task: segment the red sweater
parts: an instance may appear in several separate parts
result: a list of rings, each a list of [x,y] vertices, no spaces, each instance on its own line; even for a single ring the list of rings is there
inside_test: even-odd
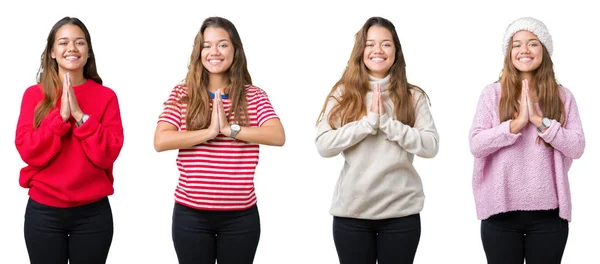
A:
[[[29,194],[32,199],[40,203],[56,207],[72,207],[87,204],[98,200],[113,193],[113,164],[119,155],[124,139],[119,107],[116,94],[109,88],[103,86],[90,79],[83,84],[73,87],[77,100],[82,112],[89,115],[89,119],[79,127],[75,126],[76,121],[71,117],[68,122],[63,122],[60,113],[60,99],[57,104],[43,120],[36,130],[33,125],[34,109],[44,96],[40,85],[35,85],[28,88],[23,96],[16,132],[15,145],[22,159],[28,165],[21,170],[19,182],[22,187],[29,188]]]

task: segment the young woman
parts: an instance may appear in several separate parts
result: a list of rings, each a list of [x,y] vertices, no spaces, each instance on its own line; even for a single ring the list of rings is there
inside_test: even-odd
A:
[[[547,264],[560,263],[568,236],[568,222],[571,218],[570,192],[567,174],[573,160],[582,156],[586,144],[575,100],[571,92],[556,82],[551,56],[553,50],[552,39],[546,27],[541,21],[531,18],[520,18],[510,24],[505,33],[503,45],[504,67],[499,80],[489,85],[482,91],[470,132],[470,149],[475,158],[473,187],[478,219],[482,220],[481,225],[481,236],[488,263],[517,264],[526,260],[528,264],[542,263]]]
[[[260,222],[253,182],[259,155],[259,144],[283,146],[285,139],[284,130],[265,92],[252,84],[241,39],[235,27],[229,20],[218,17],[210,17],[204,21],[195,39],[186,81],[173,89],[158,122],[153,145],[157,151],[178,149],[177,165],[180,172],[179,184],[176,189],[172,228],[174,245],[180,264],[214,264],[217,259],[219,264],[244,264],[253,262],[260,235]]]
[[[111,208],[107,196],[113,194],[113,165],[119,154],[123,144],[123,132],[118,101],[115,92],[102,85],[102,80],[97,73],[94,53],[89,32],[83,23],[77,18],[65,17],[57,22],[51,29],[42,56],[36,84],[28,88],[23,96],[16,132],[15,144],[20,156],[27,165],[21,170],[19,182],[22,187],[29,188],[29,199],[26,209],[24,229],[26,244],[31,263],[105,263],[113,237],[113,222]]]
[[[321,156],[332,157],[342,153],[345,162],[337,183],[330,212],[333,216],[333,233],[340,264],[374,264],[377,260],[381,263],[413,263],[420,237],[420,212],[423,208],[424,196],[421,180],[412,163],[414,155],[431,159],[438,153],[438,135],[429,108],[427,96],[423,90],[407,82],[404,57],[394,25],[386,19],[379,17],[369,18],[356,36],[355,43],[346,69],[342,77],[333,87],[326,100],[317,124],[316,146]]]

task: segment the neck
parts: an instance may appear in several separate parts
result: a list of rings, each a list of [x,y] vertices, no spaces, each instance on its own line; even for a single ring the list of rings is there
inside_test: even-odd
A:
[[[528,81],[530,92],[535,94],[537,90],[537,89],[534,76],[531,72],[523,72],[519,74],[519,78],[520,80],[524,80],[526,79]]]
[[[210,74],[209,77],[209,81],[208,88],[210,92],[214,92],[220,89],[222,93],[226,93],[226,88],[228,80],[226,75],[224,74]]]
[[[72,86],[77,86],[81,85],[87,81],[85,77],[84,79],[83,73],[83,69],[76,70],[74,71],[59,69],[58,74],[60,76],[58,76],[61,81],[64,81],[64,77],[65,73],[69,73],[71,81]]]

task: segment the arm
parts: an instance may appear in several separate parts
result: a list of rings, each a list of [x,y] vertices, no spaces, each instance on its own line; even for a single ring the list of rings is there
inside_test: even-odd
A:
[[[189,148],[212,139],[217,135],[212,129],[204,129],[192,131],[178,131],[178,128],[174,125],[168,122],[163,121],[159,121],[156,128],[154,138],[154,147],[157,152],[160,152],[168,150]]]
[[[329,113],[333,107],[338,101],[334,98],[330,98],[326,107],[326,109],[320,121],[317,126],[317,135],[315,141],[316,146],[319,153],[322,157],[332,157],[337,155],[346,149],[356,144],[361,141],[369,135],[374,135],[377,131],[379,120],[379,114],[370,111],[360,120],[348,123],[334,130],[329,124]]]
[[[433,118],[430,112],[428,104],[422,93],[420,98],[416,98],[416,119],[414,127],[404,124],[397,120],[394,120],[386,113],[380,117],[380,128],[387,136],[388,140],[397,142],[400,146],[408,152],[425,158],[432,158],[437,155],[439,148],[439,136],[436,129]]]
[[[119,106],[117,97],[114,94],[109,100],[102,116],[90,115],[88,120],[79,127],[74,130],[74,136],[80,140],[84,152],[91,162],[100,168],[107,169],[111,167],[117,158],[123,145],[124,138]]]
[[[555,120],[552,120],[552,124],[544,132],[539,135],[543,140],[553,146],[557,150],[566,156],[572,159],[579,159],[583,154],[585,146],[585,139],[576,101],[570,92],[566,91],[565,110],[566,121],[564,126]]]
[[[497,112],[497,106],[490,98],[493,91],[490,86],[481,93],[471,128],[469,138],[470,150],[474,157],[479,158],[483,158],[491,154],[504,147],[514,144],[521,135],[521,133],[511,134],[511,120],[508,120],[501,123],[496,123],[498,118],[493,115]]]
[[[65,135],[71,127],[71,123],[63,121],[58,109],[52,109],[42,121],[37,129],[33,125],[34,110],[41,99],[36,98],[35,94],[40,88],[37,86],[28,88],[23,96],[16,132],[15,143],[17,149],[23,161],[30,166],[39,167],[45,166],[61,149],[61,137]]]
[[[263,123],[263,125],[259,127],[244,127],[240,130],[236,136],[237,141],[238,140],[260,144],[275,146],[283,146],[285,142],[285,135],[284,130],[279,118],[272,118]],[[227,136],[231,136],[231,132],[228,125],[228,127],[223,134]]]

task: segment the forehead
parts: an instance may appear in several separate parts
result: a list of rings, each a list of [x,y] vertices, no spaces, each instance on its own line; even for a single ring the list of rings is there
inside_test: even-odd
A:
[[[204,41],[217,41],[226,40],[231,41],[229,34],[225,29],[216,27],[210,27],[206,28],[203,34]]]
[[[81,28],[75,25],[70,24],[66,24],[66,25],[61,26],[57,31],[55,35],[56,39],[65,38],[85,38],[85,34]]]
[[[538,40],[538,37],[533,33],[529,31],[525,30],[521,30],[514,34],[512,39],[514,40],[512,41],[525,40],[529,40],[533,39]]]
[[[383,39],[392,40],[392,33],[386,28],[381,26],[375,25],[373,25],[368,29],[367,34],[367,40],[381,40]]]

